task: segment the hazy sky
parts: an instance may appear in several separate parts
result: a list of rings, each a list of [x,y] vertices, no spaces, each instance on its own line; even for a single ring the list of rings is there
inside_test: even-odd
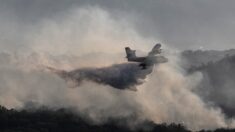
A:
[[[235,48],[234,42],[235,40],[234,34],[235,34],[235,0],[157,0],[84,0],[0,0],[0,36],[1,48],[10,49],[16,47],[21,47],[24,43],[24,37],[27,32],[35,28],[38,24],[44,20],[56,19],[61,16],[67,13],[74,8],[80,8],[86,6],[99,7],[108,12],[113,19],[127,19],[141,36],[147,37],[151,37],[173,47],[180,49],[193,49],[203,47],[206,49],[224,49]]]

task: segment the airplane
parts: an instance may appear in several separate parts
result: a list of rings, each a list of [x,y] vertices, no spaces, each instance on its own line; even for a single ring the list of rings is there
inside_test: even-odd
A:
[[[133,50],[129,47],[125,47],[126,55],[126,59],[127,57],[128,62],[137,62],[141,63],[139,65],[143,70],[149,68],[147,67],[151,67],[155,64],[161,63],[165,63],[169,61],[168,60],[166,57],[158,55],[162,53],[161,44],[159,43],[157,44],[153,47],[153,48],[148,54],[147,56],[143,57],[137,57],[135,52],[137,51],[135,50]]]
[[[77,87],[81,84],[83,80],[87,80],[112,86],[113,87],[119,89],[128,89],[133,91],[137,91],[135,85],[142,84],[147,75],[151,73],[153,69],[154,64],[163,63],[167,62],[169,60],[163,56],[160,56],[162,50],[159,48],[161,48],[161,44],[156,44],[146,57],[136,57],[135,50],[131,50],[129,47],[125,47],[127,56],[125,57],[131,62],[138,62],[141,64],[131,63],[126,63],[113,65],[109,67],[97,68],[90,68],[76,69],[71,71],[61,70],[63,69],[58,69],[48,66],[43,66],[45,69],[57,75],[61,78],[64,79],[67,84],[68,87],[73,88]],[[112,69],[116,69],[117,72],[123,74],[116,74],[116,76],[108,76],[114,73]],[[124,79],[126,81],[122,81],[124,77],[127,77],[128,81]],[[107,74],[102,74],[102,73],[106,73]]]

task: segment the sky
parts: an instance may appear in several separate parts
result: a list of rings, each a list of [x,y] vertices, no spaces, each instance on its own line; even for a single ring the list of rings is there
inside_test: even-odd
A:
[[[156,42],[161,42],[171,47],[182,50],[189,49],[210,49],[221,50],[235,48],[234,42],[235,40],[234,33],[235,35],[235,14],[234,16],[235,8],[235,0],[229,0],[224,1],[218,0],[140,0],[117,0],[113,1],[107,0],[40,0],[0,0],[0,46],[1,50],[6,51],[18,50],[31,45],[28,41],[28,37],[38,31],[41,27],[42,23],[45,24],[45,21],[52,21],[59,22],[71,13],[71,10],[87,7],[94,8],[99,8],[107,13],[113,21],[125,21],[140,36],[144,38],[150,38]],[[153,45],[147,42],[146,42],[146,45]],[[137,40],[133,40],[133,42],[137,42]]]

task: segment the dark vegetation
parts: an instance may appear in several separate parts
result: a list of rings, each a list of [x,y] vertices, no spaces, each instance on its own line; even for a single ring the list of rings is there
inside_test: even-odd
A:
[[[22,110],[18,111],[13,109],[9,110],[1,106],[0,109],[0,131],[3,132],[120,132],[139,131],[139,132],[143,131],[166,132],[187,132],[186,128],[180,125],[173,124],[169,125],[164,124],[158,125],[151,122],[146,121],[145,125],[149,126],[149,128],[144,130],[144,129],[137,129],[131,130],[127,128],[129,127],[119,125],[113,121],[109,121],[111,122],[101,125],[93,125],[89,123],[85,120],[78,116],[74,114],[70,111],[65,109],[54,110],[50,110],[45,108],[31,111],[26,110]]]
[[[70,111],[65,109],[54,110],[50,110],[46,108],[40,108],[36,110],[31,111],[25,110],[17,110],[11,109],[9,110],[1,106],[0,107],[0,132],[137,132],[145,132],[143,131],[152,132],[190,132],[184,126],[175,124],[165,125],[167,124],[156,124],[152,122],[148,121],[145,122],[143,128],[136,129],[132,129],[132,130],[127,127],[122,125],[118,125],[114,120],[102,125],[92,125],[82,118],[74,114]],[[234,129],[225,129],[221,128],[214,131],[217,132],[231,132],[235,131]],[[209,131],[202,130],[199,132],[213,132]],[[144,130],[144,126],[148,126],[148,128]]]

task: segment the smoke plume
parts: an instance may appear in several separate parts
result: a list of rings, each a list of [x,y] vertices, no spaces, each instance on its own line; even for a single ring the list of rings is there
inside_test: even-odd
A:
[[[46,106],[51,109],[62,108],[71,108],[78,114],[91,120],[97,123],[105,123],[109,119],[113,119],[125,117],[136,116],[136,120],[127,124],[133,127],[145,120],[150,120],[156,123],[181,123],[192,130],[209,129],[213,129],[221,127],[234,127],[234,123],[233,119],[226,119],[219,107],[212,106],[206,102],[202,100],[200,96],[193,92],[203,78],[203,75],[199,72],[188,75],[180,66],[180,57],[177,53],[165,52],[165,56],[170,59],[168,63],[155,66],[151,74],[149,72],[140,70],[137,64],[123,63],[124,59],[124,46],[128,46],[145,51],[151,50],[151,46],[145,43],[155,43],[152,38],[147,38],[143,37],[137,33],[126,19],[121,19],[113,18],[104,10],[97,7],[88,7],[76,10],[72,10],[67,14],[58,18],[46,20],[41,23],[34,29],[25,35],[25,40],[27,53],[2,53],[0,59],[0,93],[0,104],[9,108],[26,108],[27,104],[31,103]],[[62,75],[78,80],[82,80],[78,87],[72,89],[68,87],[65,81],[54,73],[42,71],[42,65],[51,66],[68,72]],[[139,90],[135,92],[120,89],[134,86]],[[170,49],[165,44],[163,49]],[[145,82],[140,84],[140,80]]]

